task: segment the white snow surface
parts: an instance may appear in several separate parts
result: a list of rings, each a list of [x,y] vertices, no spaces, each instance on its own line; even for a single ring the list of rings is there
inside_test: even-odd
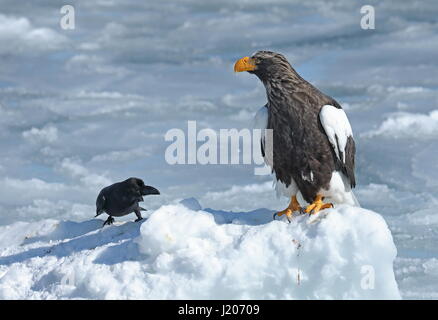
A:
[[[264,209],[241,213],[210,210],[193,210],[181,204],[161,206],[140,223],[122,222],[101,228],[103,220],[95,219],[81,222],[61,221],[49,219],[36,222],[20,222],[0,227],[0,299],[237,299],[399,299],[400,295],[393,271],[393,263],[397,252],[390,232],[383,218],[375,212],[345,205],[326,210],[323,217],[296,216],[291,223],[272,220],[272,211]],[[194,199],[189,199],[190,207],[198,202]],[[371,267],[373,279],[368,278]]]

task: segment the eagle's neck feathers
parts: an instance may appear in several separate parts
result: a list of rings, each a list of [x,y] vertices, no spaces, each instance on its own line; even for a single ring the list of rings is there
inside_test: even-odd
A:
[[[282,110],[285,106],[294,107],[298,107],[295,102],[296,100],[294,96],[297,92],[302,92],[305,86],[306,81],[299,76],[291,67],[286,69],[280,70],[269,77],[262,80],[265,87],[268,101],[268,104],[272,111],[282,112],[286,110]],[[296,110],[297,112],[300,110]]]
[[[279,68],[277,73],[271,73],[271,77],[263,78],[262,81],[265,87],[268,101],[268,106],[271,112],[281,114],[285,112],[299,114],[311,110],[317,114],[322,106],[326,104],[331,104],[340,109],[339,105],[335,100],[321,92],[311,84],[302,78],[290,65],[288,68]]]

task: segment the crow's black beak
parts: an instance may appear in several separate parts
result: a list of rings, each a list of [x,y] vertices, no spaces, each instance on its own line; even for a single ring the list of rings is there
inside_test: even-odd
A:
[[[142,195],[150,195],[152,194],[159,195],[160,193],[157,189],[151,186],[145,186],[142,191]]]

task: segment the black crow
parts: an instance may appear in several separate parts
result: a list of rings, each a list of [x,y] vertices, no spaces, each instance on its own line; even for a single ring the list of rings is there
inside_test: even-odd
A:
[[[144,201],[143,196],[153,194],[157,195],[161,193],[155,188],[150,186],[146,186],[142,179],[132,177],[124,181],[115,183],[102,189],[99,194],[96,200],[96,217],[105,212],[109,215],[108,219],[104,222],[103,227],[107,224],[110,225],[114,222],[114,217],[124,216],[134,211],[137,217],[136,222],[142,220],[141,211],[147,211],[139,206],[139,202]]]

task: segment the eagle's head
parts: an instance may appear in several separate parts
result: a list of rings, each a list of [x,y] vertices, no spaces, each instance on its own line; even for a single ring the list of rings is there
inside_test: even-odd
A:
[[[254,74],[258,77],[264,82],[277,78],[280,78],[284,76],[290,76],[295,73],[293,69],[287,60],[282,54],[269,51],[258,51],[250,57],[245,57],[240,59],[235,63],[234,68],[234,72],[241,72],[246,71],[250,73]]]

